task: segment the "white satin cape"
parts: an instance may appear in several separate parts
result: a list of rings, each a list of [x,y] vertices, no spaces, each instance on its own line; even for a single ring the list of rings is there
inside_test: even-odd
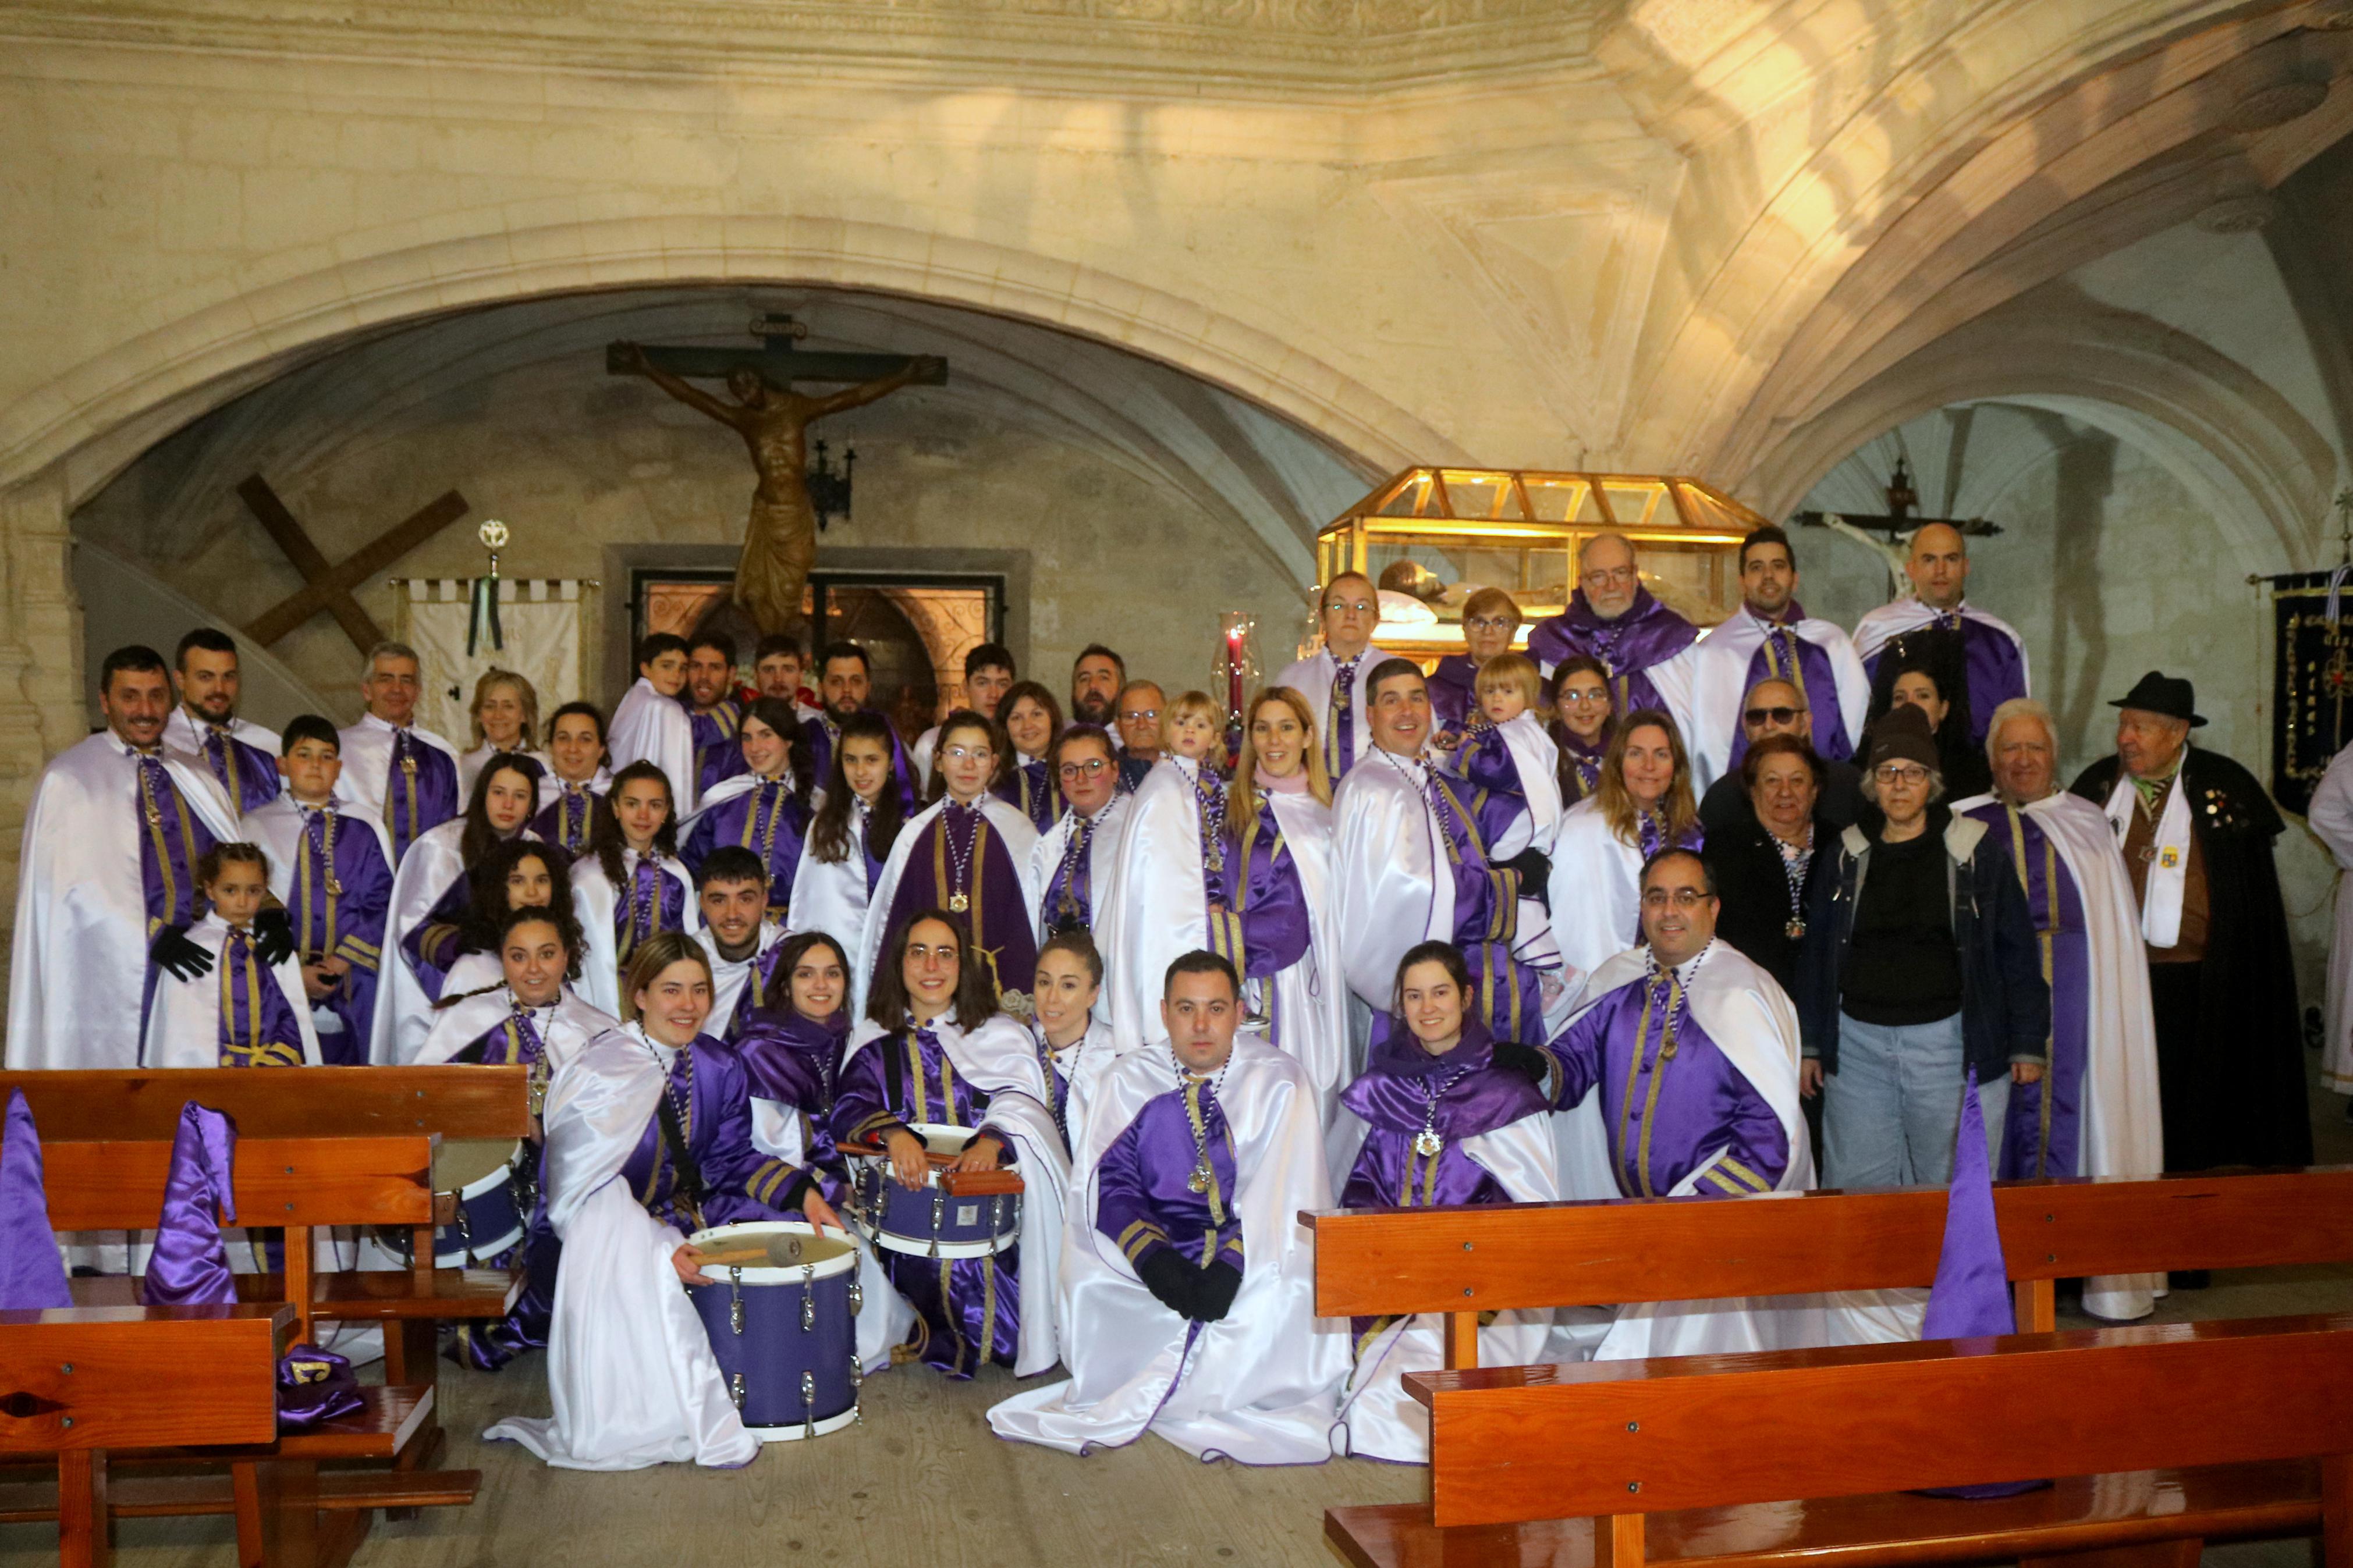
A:
[[[1552,934],[1561,952],[1564,978],[1571,989],[1636,939],[1639,922],[1639,879],[1642,858],[1639,846],[1624,843],[1610,828],[1597,795],[1580,801],[1567,809],[1550,855],[1549,889],[1555,911]],[[1588,999],[1600,994],[1588,990]]]
[[[1041,1065],[1027,1026],[1000,1013],[967,1034],[944,1016],[933,1024],[944,1051],[965,1080],[991,1096],[983,1121],[1010,1135],[1024,1187],[1020,1211],[1019,1332],[1015,1375],[1027,1377],[1050,1369],[1060,1356],[1056,1320],[1060,1241],[1071,1163],[1050,1110]],[[844,1066],[887,1032],[871,1020],[854,1029],[844,1055]]]
[[[11,1069],[129,1069],[138,1065],[149,936],[141,861],[138,770],[133,753],[110,731],[81,740],[49,761],[38,778],[24,826],[11,963],[5,1060]],[[158,754],[194,818],[222,842],[238,838],[237,810],[202,760],[165,746]]]
[[[1133,796],[1116,794],[1099,814],[1088,846],[1090,931],[1095,933],[1108,932],[1107,914],[1117,880],[1121,843]],[[1074,811],[1067,807],[1060,817],[1037,841],[1029,857],[1029,874],[1038,895],[1034,932],[1041,945],[1048,936],[1048,911],[1044,904],[1052,880],[1067,851],[1078,822]],[[1107,1010],[1110,996],[1107,989],[1097,1005]],[[1104,952],[1107,988],[1109,984],[1110,955]],[[1103,946],[1103,936],[1098,935],[1099,951]]]
[[[2337,880],[2334,925],[2326,986],[2325,1054],[2321,1078],[2323,1087],[2339,1095],[2353,1094],[2353,898],[2348,898],[2341,875]],[[2307,825],[2331,854],[2339,871],[2353,868],[2353,745],[2334,756],[2312,795],[2307,812]]]
[[[2126,866],[2103,811],[2089,802],[2063,791],[2022,807],[2048,836],[2077,889],[2085,918],[2089,988],[2083,1123],[2077,1175],[2154,1178],[2163,1170],[2162,1129],[2152,1005],[2137,909]],[[2084,1281],[2084,1310],[2116,1321],[2138,1318],[2152,1312],[2161,1275],[2097,1277]],[[1994,801],[1990,794],[1964,800],[1953,807],[1957,816]],[[2014,1107],[2034,1089],[2021,1085],[2013,1091]]]
[[[851,954],[854,961],[853,1001],[860,1013],[889,934],[887,928],[895,890],[913,849],[948,803],[944,797],[911,818],[902,829],[877,879]],[[991,830],[1000,838],[1019,883],[1019,903],[1026,912],[1038,909],[1040,894],[1030,874],[1031,856],[1038,836],[1034,826],[1018,806],[987,795],[978,804]]]
[[[685,1238],[640,1207],[619,1175],[641,1141],[663,1084],[663,1069],[648,1047],[623,1029],[599,1036],[556,1071],[544,1103],[544,1184],[551,1224],[563,1245],[546,1367],[554,1417],[504,1419],[484,1431],[485,1440],[515,1440],[552,1466],[589,1470],[620,1470],[684,1460],[729,1468],[748,1463],[760,1449],[732,1404],[701,1320],[670,1261]]]
[[[783,782],[789,792],[796,782],[788,766],[779,781],[774,781],[748,773],[733,774],[714,784],[710,790],[702,795],[691,811],[681,814],[677,837],[681,845],[685,842],[697,818],[728,801],[750,792],[755,785],[771,782]]]
[[[842,862],[818,860],[811,842],[805,841],[793,879],[785,929],[787,936],[816,930],[832,937],[840,946],[849,968],[849,1009],[852,1016],[863,1016],[867,975],[858,963],[870,901],[864,845],[867,817],[862,810],[853,812],[856,837]]]
[[[167,972],[159,972],[139,1065],[147,1068],[218,1068],[223,1006],[222,952],[229,930],[217,913],[208,913],[188,929],[188,939],[214,958],[213,968],[194,981],[183,981]],[[320,1048],[296,954],[263,969],[263,984],[276,984],[296,1018],[304,1065],[321,1066]]]
[[[711,963],[713,984],[713,1004],[709,1021],[709,1033],[732,1045],[736,1037],[736,1011],[756,964],[776,948],[784,938],[782,929],[764,919],[759,924],[753,955],[743,961],[730,961],[721,953],[716,937],[707,926],[695,933]]]
[[[1340,1405],[1344,1438],[1338,1452],[1401,1463],[1427,1464],[1430,1457],[1430,1412],[1401,1387],[1405,1373],[1444,1368],[1443,1320],[1438,1314],[1417,1314],[1380,1328],[1358,1352]],[[1461,1142],[1462,1152],[1497,1179],[1514,1203],[1554,1202],[1565,1197],[1550,1115],[1539,1112]],[[1481,1365],[1526,1365],[1544,1361],[1555,1314],[1546,1309],[1503,1311],[1479,1331]],[[1361,1144],[1362,1122],[1351,1121]]]
[[[1684,985],[1691,1016],[1775,1111],[1790,1152],[1775,1193],[1808,1191],[1816,1184],[1810,1141],[1799,1096],[1800,1035],[1793,1005],[1770,975],[1721,939],[1714,942]],[[1601,1360],[1804,1348],[1891,1336],[1852,1325],[1840,1299],[1809,1295],[1626,1304],[1593,1357]],[[1621,987],[1641,983],[1647,972],[1647,947],[1620,952],[1599,967],[1580,1001],[1579,1015]],[[1665,1195],[1683,1198],[1696,1194],[1698,1174],[1719,1152],[1710,1149],[1695,1163],[1694,1172]],[[1854,1305],[1868,1308],[1875,1293],[1855,1293]],[[1772,1194],[1722,1201],[1773,1202]],[[1602,1095],[1598,1083],[1584,1103],[1594,1106]]]
[[[449,1063],[458,1053],[508,1019],[513,1010],[511,994],[501,982],[493,989],[466,998],[435,1013],[430,1033],[410,1065],[431,1066]],[[535,1023],[551,1079],[594,1040],[622,1026],[620,1020],[588,1005],[567,983],[561,992],[552,1019]]]
[[[573,865],[573,885],[575,916],[582,927],[586,950],[582,963],[581,993],[599,1010],[618,1017],[622,1014],[616,922],[617,893],[606,877],[599,857],[585,852]],[[699,902],[691,875],[675,857],[664,856],[659,859],[662,872],[684,889],[681,930],[698,935],[702,928]],[[638,859],[634,851],[623,850],[625,875],[633,879]]]
[[[1327,648],[1319,647],[1315,653],[1285,668],[1272,684],[1293,690],[1307,702],[1315,721],[1311,742],[1321,750],[1329,733],[1332,693],[1338,664]],[[1352,695],[1353,739],[1351,756],[1358,764],[1368,759],[1374,748],[1370,721],[1371,707],[1366,696],[1366,681],[1372,669],[1392,656],[1376,644],[1367,647],[1357,663]]]
[[[1233,1137],[1244,1253],[1243,1282],[1225,1319],[1195,1329],[1152,1296],[1113,1242],[1095,1228],[1101,1157],[1152,1099],[1177,1089],[1173,1058],[1158,1048],[1124,1053],[1103,1080],[1091,1115],[1063,1257],[1067,1381],[1019,1394],[990,1409],[988,1422],[998,1436],[1077,1453],[1133,1443],[1149,1429],[1192,1455],[1257,1464],[1317,1463],[1329,1457],[1336,1418],[1335,1393],[1348,1368],[1347,1322],[1314,1319],[1313,1237],[1298,1220],[1300,1211],[1330,1207],[1330,1187],[1311,1085],[1299,1063],[1253,1032],[1237,1036],[1219,1096]]]
[[[1937,615],[1910,592],[1904,596],[1865,614],[1856,626],[1852,641],[1859,658],[1871,660],[1895,637],[1925,626],[1936,618]],[[2018,649],[2021,679],[2031,692],[2031,683],[2027,650],[2021,636],[2006,622],[1964,601],[1957,607],[1960,617],[1989,626],[2009,639]]]
[[[1055,1059],[1054,1068],[1066,1085],[1063,1119],[1068,1130],[1067,1147],[1074,1152],[1084,1148],[1095,1102],[1101,1095],[1103,1079],[1121,1054],[1110,1026],[1100,1020],[1091,1020],[1086,1033]]]
[[[663,696],[641,675],[617,706],[608,731],[608,767],[614,774],[636,761],[649,761],[660,767],[672,788],[674,815],[682,819],[699,807],[692,723],[687,709],[676,699]]]
[[[381,824],[385,821],[388,776],[396,731],[391,725],[372,713],[364,713],[359,721],[339,731],[340,771],[334,791],[334,801],[346,812],[371,817]],[[408,731],[413,743],[435,747],[448,755],[455,767],[459,753],[446,739],[421,727],[412,726]],[[457,816],[462,816],[468,799],[461,790],[456,800]]]
[[[1766,636],[1766,626],[1744,605],[1724,622],[1703,632],[1695,643],[1648,673],[1678,723],[1691,759],[1694,791],[1700,793],[1727,771],[1733,748],[1741,731],[1749,668]],[[1822,649],[1832,668],[1838,720],[1851,746],[1859,744],[1870,700],[1870,680],[1853,644],[1842,628],[1817,617],[1805,617],[1789,627],[1800,640]],[[1825,717],[1823,694],[1809,691],[1806,698],[1819,733]]]
[[[423,922],[464,871],[460,845],[467,823],[462,816],[419,834],[395,872],[381,952],[371,1037],[371,1059],[378,1065],[411,1065],[431,1027],[434,998],[427,994],[405,946],[406,939]],[[526,827],[517,836],[535,842],[537,836]]]

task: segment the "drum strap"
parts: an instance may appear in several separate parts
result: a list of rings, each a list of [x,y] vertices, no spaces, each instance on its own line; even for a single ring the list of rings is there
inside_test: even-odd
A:
[[[689,1149],[677,1108],[666,1091],[658,1097],[657,1114],[662,1139],[678,1175],[676,1193],[698,1216],[706,1190],[699,1166]]]

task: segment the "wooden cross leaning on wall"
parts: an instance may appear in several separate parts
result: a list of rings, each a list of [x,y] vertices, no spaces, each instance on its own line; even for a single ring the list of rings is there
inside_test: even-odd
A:
[[[332,615],[363,657],[386,636],[353,596],[352,590],[467,513],[470,504],[454,489],[441,495],[341,562],[331,564],[265,479],[258,472],[241,482],[236,491],[306,581],[304,587],[255,618],[243,628],[247,636],[264,647],[275,642],[322,610]]]

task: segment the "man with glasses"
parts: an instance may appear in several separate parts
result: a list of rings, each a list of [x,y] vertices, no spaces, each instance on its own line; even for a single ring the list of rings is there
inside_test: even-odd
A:
[[[1341,573],[1325,584],[1317,603],[1323,645],[1313,656],[1291,664],[1273,683],[1296,690],[1308,703],[1316,721],[1316,742],[1322,748],[1327,773],[1335,785],[1372,750],[1372,723],[1364,679],[1386,656],[1372,645],[1379,618],[1379,595],[1372,580],[1359,572]]]
[[[1991,715],[2003,701],[2030,695],[2030,672],[2021,637],[2011,626],[1964,601],[1969,565],[1965,537],[1948,523],[1925,523],[1913,536],[1905,567],[1912,593],[1862,617],[1852,641],[1876,687],[1883,675],[1890,682],[1902,664],[1917,658],[1945,658],[1953,668],[1964,670],[1971,744],[1983,744]],[[1947,650],[1934,647],[1943,640]]]
[[[1608,672],[1610,693],[1620,716],[1649,707],[1680,714],[1653,684],[1649,672],[1690,647],[1698,634],[1691,623],[1655,598],[1641,583],[1633,544],[1615,534],[1600,534],[1587,542],[1578,558],[1579,584],[1564,613],[1538,624],[1530,634],[1526,650],[1547,678],[1563,659],[1580,655],[1595,658]]]
[[[1747,748],[1771,735],[1789,735],[1812,745],[1812,718],[1805,694],[1788,679],[1767,679],[1750,688],[1741,711],[1744,758]],[[1820,759],[1821,785],[1816,813],[1841,829],[1859,820],[1863,799],[1861,771],[1849,762]],[[1754,811],[1736,767],[1709,784],[1698,806],[1702,826],[1712,837],[1754,818]]]
[[[1058,821],[1039,838],[1030,856],[1031,881],[1043,894],[1036,922],[1039,940],[1074,930],[1092,932],[1097,913],[1106,907],[1129,795],[1119,788],[1120,768],[1108,733],[1099,726],[1082,722],[1064,730],[1054,749],[1055,770],[1066,808]]]
[[[1119,692],[1115,707],[1118,735],[1121,744],[1118,787],[1124,794],[1137,788],[1160,757],[1161,711],[1166,700],[1162,688],[1145,679],[1127,683]]]
[[[1768,525],[1749,532],[1739,548],[1743,605],[1680,657],[1656,670],[1651,678],[1680,721],[1697,781],[1703,788],[1736,773],[1751,739],[1742,710],[1744,695],[1766,680],[1787,682],[1809,711],[1810,738],[1818,755],[1831,762],[1849,758],[1859,742],[1870,695],[1870,679],[1844,631],[1832,623],[1806,616],[1795,595],[1799,581],[1789,540],[1781,529]]]

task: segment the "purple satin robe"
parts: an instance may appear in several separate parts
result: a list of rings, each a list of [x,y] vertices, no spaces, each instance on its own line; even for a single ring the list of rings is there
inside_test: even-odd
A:
[[[1496,1037],[1510,1039],[1536,1029],[1542,1013],[1537,974],[1514,958],[1519,894],[1518,873],[1491,865],[1487,850],[1526,808],[1520,796],[1480,788],[1441,767],[1431,766],[1428,800],[1440,823],[1447,862],[1440,874],[1451,876],[1455,893],[1454,923],[1451,937],[1472,970],[1479,1018]]]
[[[295,865],[290,870],[288,907],[300,953],[307,958],[339,957],[350,963],[349,971],[323,1005],[343,1023],[342,1032],[320,1037],[324,1066],[361,1066],[368,1064],[376,992],[394,873],[377,837],[366,826],[330,808],[306,812]]]
[[[1466,654],[1443,655],[1427,679],[1426,686],[1433,714],[1434,729],[1440,733],[1461,732],[1478,710],[1475,693],[1476,665]]]
[[[471,899],[470,874],[463,870],[439,897],[427,915],[404,936],[400,944],[428,999],[438,1002],[448,972],[463,951],[462,932]]]
[[[712,850],[723,845],[747,847],[762,857],[769,875],[768,913],[781,921],[786,914],[792,881],[813,815],[785,781],[764,781],[700,815],[680,847],[679,858],[697,876]]]
[[[403,858],[415,839],[430,829],[456,817],[462,810],[456,760],[438,747],[415,739],[407,730],[395,731],[385,794],[385,825],[393,840],[395,862]]]
[[[1467,1017],[1461,1040],[1443,1056],[1430,1056],[1400,1021],[1389,1019],[1388,1037],[1372,1049],[1366,1072],[1341,1092],[1341,1102],[1367,1124],[1366,1136],[1340,1194],[1343,1207],[1388,1209],[1514,1202],[1515,1196],[1463,1150],[1461,1142],[1549,1109],[1542,1090],[1522,1074],[1492,1066],[1493,1038],[1481,1022]],[[1444,1141],[1435,1158],[1418,1152],[1413,1144],[1425,1127]]]
[[[556,797],[531,819],[530,828],[542,841],[560,847],[575,858],[585,852],[599,819],[610,816],[610,805],[602,795],[586,784],[574,784],[558,782]]]
[[[720,1038],[731,1045],[736,1045],[752,1019],[772,1005],[787,1005],[788,998],[777,982],[777,968],[784,950],[785,942],[779,942],[755,956],[731,1016],[725,1020],[713,1019],[710,1022],[721,1025]]]
[[[213,834],[182,797],[166,767],[153,756],[139,756],[139,789],[132,805],[140,819],[141,868],[150,938],[165,926],[187,927],[197,918],[195,865],[216,843]]]
[[[904,863],[889,913],[889,930],[895,931],[910,915],[928,908],[950,909],[955,896],[965,895],[973,944],[991,969],[997,995],[1017,992],[1026,996],[1034,986],[1036,943],[1031,913],[1026,907],[1020,879],[1003,837],[979,809],[950,803],[922,829]]]
[[[200,753],[215,777],[221,783],[240,814],[256,810],[280,795],[283,780],[278,770],[278,759],[270,753],[206,726]]]
[[[1598,1087],[1603,1097],[1600,1107],[1618,1183],[1627,1197],[1663,1195],[1698,1171],[1702,1194],[1746,1194],[1775,1190],[1790,1155],[1785,1129],[1770,1105],[1701,1027],[1686,1005],[1674,1008],[1673,1055],[1665,1055],[1670,990],[1662,977],[1618,988],[1572,1023],[1548,1047],[1560,1068],[1556,1110],[1570,1110]]]
[[[681,1188],[680,1173],[664,1143],[659,1113],[649,1116],[638,1145],[622,1167],[622,1176],[632,1194],[650,1213],[688,1235],[703,1226],[800,1217],[777,1206],[802,1173],[801,1168],[760,1153],[751,1141],[750,1077],[740,1056],[732,1048],[704,1035],[674,1059],[664,1091],[679,1106],[686,1146],[701,1174],[704,1189],[698,1211]]]
[[[614,907],[617,960],[624,973],[638,943],[659,932],[682,930],[686,905],[686,888],[678,879],[668,874],[655,857],[641,856]]]
[[[1875,685],[1881,662],[1902,645],[1904,639],[1934,626],[1958,633],[1961,637],[1967,679],[1972,747],[1982,751],[1990,717],[2002,701],[2029,695],[2022,656],[2017,645],[2000,631],[1955,611],[1939,615],[1927,624],[1892,639],[1863,662]]]
[[[823,1021],[804,1017],[780,997],[778,1005],[761,1008],[749,1016],[735,1048],[751,1078],[753,1095],[797,1106],[826,1123],[828,1141],[831,1142],[830,1118],[837,1100],[849,1026],[846,1014]]]
[[[1627,612],[1613,620],[1605,620],[1592,612],[1583,589],[1576,590],[1565,613],[1539,623],[1531,632],[1525,651],[1547,673],[1567,658],[1578,656],[1596,658],[1608,671],[1614,712],[1620,717],[1641,709],[1665,706],[1644,671],[1689,647],[1698,635],[1693,625],[1641,587]]]
[[[733,698],[724,698],[706,714],[688,708],[697,775],[696,789],[697,798],[721,782],[749,771],[737,738],[743,717],[742,705]]]
[[[1043,892],[1043,922],[1050,932],[1076,930],[1092,930],[1093,919],[1092,876],[1092,845],[1098,823],[1087,818],[1078,818],[1065,845],[1063,856],[1051,871]]]
[[[2089,936],[2078,887],[2040,823],[2031,815],[1991,801],[1965,814],[1987,825],[1991,837],[2004,847],[2023,889],[2037,934],[2043,973],[2052,989],[2052,1036],[2045,1075],[2038,1084],[2013,1086],[2003,1140],[1992,1152],[1996,1177],[2006,1180],[2077,1174],[2081,1152],[2089,1042],[2090,964]]]
[[[1016,763],[1004,782],[992,787],[991,794],[1021,810],[1041,835],[1050,829],[1059,819],[1066,805],[1053,773],[1053,763],[1043,759],[1035,762]]]
[[[1784,616],[1788,625],[1768,625],[1767,637],[1753,653],[1741,689],[1745,693],[1765,679],[1797,680],[1813,717],[1813,742],[1818,754],[1835,761],[1851,758],[1858,737],[1847,735],[1839,699],[1835,671],[1827,650],[1798,636],[1793,624],[1804,618],[1803,607],[1792,599]],[[1736,720],[1733,742],[1726,771],[1738,770],[1748,746],[1745,724]]]
[[[1557,748],[1561,759],[1557,775],[1564,808],[1598,793],[1601,767],[1610,732],[1606,727],[1598,743],[1588,749],[1556,720],[1547,725],[1547,731]]]
[[[1202,1136],[1197,1142],[1193,1130],[1194,1108],[1182,1086],[1149,1100],[1105,1152],[1097,1168],[1096,1228],[1135,1267],[1155,1252],[1172,1248],[1189,1262],[1206,1267],[1205,1258],[1244,1268],[1243,1230],[1232,1202],[1238,1191],[1238,1170],[1231,1131],[1210,1080],[1187,1080],[1195,1086]],[[1195,1193],[1189,1184],[1206,1152],[1209,1178],[1203,1192]]]
[[[1010,1368],[1018,1358],[1019,1327],[1018,1244],[988,1257],[932,1260],[882,1248],[874,1254],[892,1281],[925,1325],[921,1352],[923,1362],[950,1376],[968,1379],[985,1359]],[[871,1042],[844,1063],[830,1124],[836,1142],[879,1142],[892,1126],[922,1121],[971,1127],[997,1137],[1010,1149],[1011,1138],[985,1123],[988,1095],[962,1078],[931,1030],[909,1028]]]
[[[217,1065],[222,1068],[306,1066],[299,1019],[271,970],[260,963],[249,934],[232,928],[223,942],[216,971],[221,1000]]]

